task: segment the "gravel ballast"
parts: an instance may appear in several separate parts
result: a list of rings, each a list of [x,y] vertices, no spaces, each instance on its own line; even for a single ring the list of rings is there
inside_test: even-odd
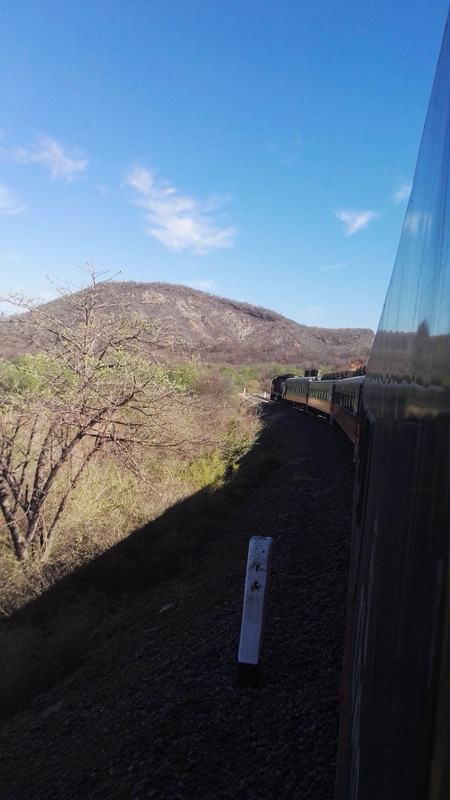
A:
[[[325,422],[288,408],[265,404],[266,444],[277,456],[271,469],[248,490],[205,550],[194,572],[160,586],[96,633],[89,656],[79,668],[2,726],[0,796],[5,800],[83,800],[87,798],[176,800],[226,798],[257,800],[272,798],[329,800],[333,798],[339,710],[338,700],[343,648],[351,518],[353,467],[350,449]],[[261,678],[257,687],[241,688],[235,684],[248,540],[256,534],[273,537],[273,555]]]

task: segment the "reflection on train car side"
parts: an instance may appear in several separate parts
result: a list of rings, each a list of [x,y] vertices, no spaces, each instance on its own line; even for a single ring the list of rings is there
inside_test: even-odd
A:
[[[341,695],[342,701],[335,800],[450,800],[450,286],[450,170],[450,31],[447,23],[414,177],[414,181],[394,269],[363,386],[360,408],[360,436],[358,441],[346,637]]]

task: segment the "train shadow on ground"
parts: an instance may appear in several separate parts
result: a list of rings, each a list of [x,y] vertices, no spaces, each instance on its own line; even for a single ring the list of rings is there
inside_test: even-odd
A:
[[[236,509],[245,505],[248,494],[260,486],[291,458],[291,449],[281,443],[278,423],[294,412],[269,404],[261,404],[260,410],[264,423],[257,443],[242,459],[236,474],[218,490],[203,489],[166,510],[160,517],[133,532],[125,539],[91,561],[63,578],[46,591],[0,623],[0,715],[7,717],[24,707],[39,693],[48,689],[84,661],[89,651],[92,633],[106,617],[111,618],[125,606],[129,608],[143,596],[169,581],[184,580],[200,572],[205,555],[224,534],[232,521]],[[242,530],[242,547],[246,550],[248,542],[246,530]]]

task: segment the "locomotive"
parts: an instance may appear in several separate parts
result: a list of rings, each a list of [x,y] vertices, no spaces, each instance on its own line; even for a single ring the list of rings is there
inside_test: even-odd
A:
[[[343,670],[335,800],[449,800],[450,796],[450,207],[450,15],[444,35],[418,156],[413,184],[391,279],[365,377],[324,381],[286,377],[282,400],[323,415],[347,431],[357,443],[351,553]]]
[[[287,373],[282,375],[276,376],[272,379],[271,388],[270,399],[276,401],[282,401],[285,385],[286,379],[291,378],[296,376],[292,373]]]

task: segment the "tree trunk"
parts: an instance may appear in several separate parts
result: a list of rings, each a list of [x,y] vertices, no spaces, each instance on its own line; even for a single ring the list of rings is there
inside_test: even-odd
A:
[[[14,551],[18,560],[23,562],[27,560],[29,555],[28,547],[28,543],[23,536],[19,535],[17,538],[13,536]]]
[[[3,476],[0,475],[0,507],[12,539],[16,556],[21,561],[27,560],[28,554],[28,544],[26,539],[20,531],[17,522],[15,514],[10,504],[9,499],[8,487]]]

